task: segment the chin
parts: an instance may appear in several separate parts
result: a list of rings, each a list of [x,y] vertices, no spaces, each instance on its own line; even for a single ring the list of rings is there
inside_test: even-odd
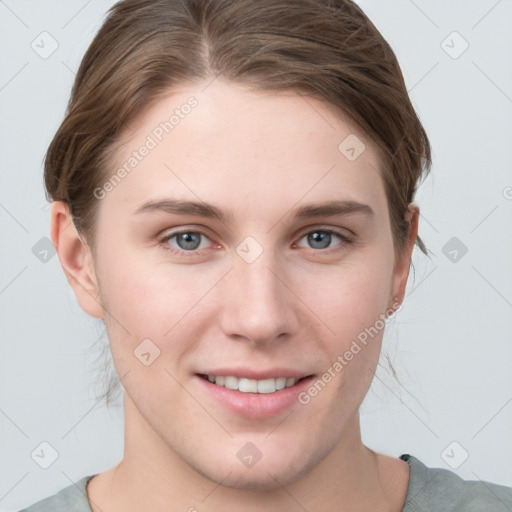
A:
[[[328,453],[307,453],[307,450],[300,450],[295,446],[295,453],[277,449],[269,456],[264,456],[250,468],[237,460],[235,464],[231,463],[224,455],[218,455],[223,459],[221,463],[206,468],[199,460],[195,460],[190,463],[194,470],[210,480],[224,487],[242,490],[273,491],[293,483],[312,470],[324,457]]]
[[[221,474],[218,469],[212,472],[203,472],[203,476],[224,487],[239,490],[272,491],[280,489],[284,486],[293,482],[300,478],[301,474],[307,472],[307,468],[303,472],[297,473],[297,468],[284,470],[279,471],[275,469],[273,471],[260,466],[259,470],[252,468],[248,469],[242,468],[238,468]],[[201,472],[197,467],[196,470]]]

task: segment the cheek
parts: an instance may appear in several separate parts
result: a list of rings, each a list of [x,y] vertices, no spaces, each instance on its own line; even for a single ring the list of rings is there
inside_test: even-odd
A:
[[[138,258],[129,251],[123,251],[119,248],[106,248],[100,259],[101,264],[98,270],[102,298],[106,313],[106,320],[113,356],[120,364],[124,361],[130,362],[134,350],[145,340],[149,339],[163,352],[173,351],[178,357],[180,352],[192,349],[193,345],[182,336],[185,325],[191,336],[197,339],[198,330],[202,327],[201,316],[207,301],[203,300],[219,280],[222,275],[222,269],[198,272],[198,268],[191,265],[167,265],[142,258]]]
[[[380,355],[381,343],[385,328],[384,315],[388,309],[389,293],[391,289],[392,257],[387,257],[382,252],[378,255],[368,252],[357,259],[334,268],[326,268],[302,281],[304,297],[308,297],[308,304],[328,329],[325,335],[318,337],[322,352],[326,357],[323,377],[330,390],[317,402],[319,406],[323,400],[332,399],[339,404],[335,414],[346,414],[346,407],[351,410],[358,407],[370,384]],[[321,389],[324,384],[320,383],[317,388]],[[346,393],[347,385],[350,389],[350,393]],[[342,396],[342,401],[335,397]],[[319,391],[312,390],[313,395]]]
[[[387,309],[391,287],[392,263],[384,258],[361,257],[356,261],[348,261],[338,266],[325,267],[301,279],[301,295],[305,301],[327,326],[334,332],[333,337],[342,342],[355,338],[358,334],[374,324]]]
[[[390,271],[383,261],[383,266],[363,264],[362,260],[357,263],[339,268],[329,278],[319,279],[318,274],[307,288],[311,298],[311,307],[329,330],[325,336],[318,337],[318,342],[325,357],[323,370],[318,378],[299,400],[301,404],[311,404],[312,418],[322,414],[326,403],[330,404],[330,414],[338,419],[340,427],[343,423],[360,405],[371,383],[379,358],[382,339],[386,324],[384,318],[388,305],[390,284]]]

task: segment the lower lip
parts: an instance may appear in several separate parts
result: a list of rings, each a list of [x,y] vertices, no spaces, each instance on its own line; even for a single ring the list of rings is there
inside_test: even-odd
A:
[[[207,380],[197,375],[196,377],[204,388],[216,401],[229,410],[240,416],[252,419],[259,419],[271,417],[280,413],[286,410],[298,402],[298,394],[305,390],[310,384],[314,376],[304,378],[293,386],[271,393],[246,393],[230,389],[211,383]]]

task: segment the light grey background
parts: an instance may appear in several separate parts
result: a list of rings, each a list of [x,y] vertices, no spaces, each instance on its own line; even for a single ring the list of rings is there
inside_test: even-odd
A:
[[[433,254],[430,260],[417,253],[403,310],[390,325],[385,338],[385,348],[398,372],[398,383],[383,364],[362,409],[363,437],[368,446],[392,455],[411,453],[430,466],[452,468],[465,479],[482,479],[512,486],[512,170],[512,0],[395,0],[391,1],[363,0],[358,2],[397,53],[412,100],[429,135],[434,151],[433,171],[416,196],[421,209],[420,234]],[[102,332],[101,325],[83,313],[77,305],[56,256],[45,252],[44,237],[49,237],[49,211],[42,188],[42,158],[63,116],[74,74],[111,1],[48,1],[0,0],[1,63],[0,68],[0,167],[2,174],[0,193],[1,260],[0,271],[1,350],[0,364],[0,511],[15,511],[66,486],[85,475],[103,471],[118,462],[123,451],[122,408],[107,410],[95,397],[99,351],[91,349]],[[48,470],[39,467],[52,453],[42,442],[48,442],[59,454]]]

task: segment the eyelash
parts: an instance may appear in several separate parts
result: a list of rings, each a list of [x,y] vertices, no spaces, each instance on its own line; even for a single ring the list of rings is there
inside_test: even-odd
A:
[[[199,249],[188,251],[171,247],[168,242],[181,234],[190,233],[198,234],[209,239],[208,235],[198,230],[180,230],[166,235],[158,240],[164,249],[169,251],[174,254],[179,256],[183,255],[190,256],[198,255],[205,249]],[[303,233],[299,240],[312,233],[325,233],[339,237],[341,242],[335,246],[324,249],[317,249],[309,248],[311,251],[329,253],[333,250],[340,250],[340,246],[352,244],[353,240],[338,231],[330,229],[316,229]]]

